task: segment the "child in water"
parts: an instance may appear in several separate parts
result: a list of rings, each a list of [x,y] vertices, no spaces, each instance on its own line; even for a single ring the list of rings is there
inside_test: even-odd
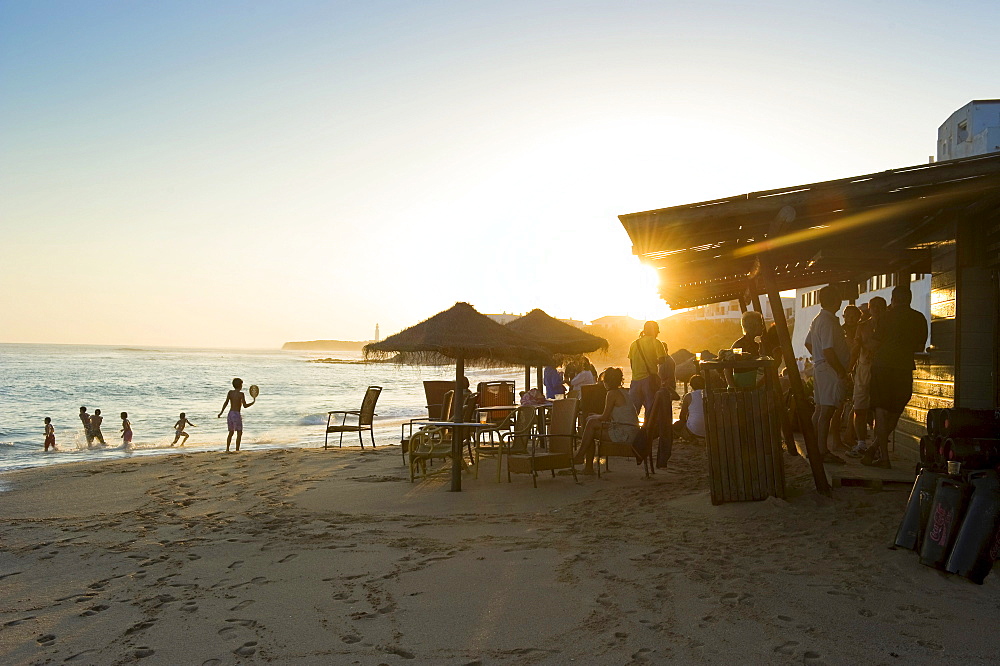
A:
[[[54,426],[52,426],[50,417],[44,417],[45,428],[44,451],[48,452],[51,446],[52,451],[56,451],[56,443],[54,431]]]
[[[102,446],[107,446],[101,430],[101,427],[103,420],[100,409],[95,409],[94,415],[90,419],[91,434],[92,438],[99,440]]]
[[[181,443],[181,447],[185,444],[189,436],[184,430],[185,425],[196,427],[196,425],[191,422],[186,418],[186,414],[182,412],[179,416],[179,420],[174,424],[175,434],[175,439],[171,446],[175,446],[182,436],[185,439]]]
[[[120,414],[122,421],[122,428],[121,430],[123,442],[123,448],[130,449],[133,436],[130,423],[127,412],[123,412]]]

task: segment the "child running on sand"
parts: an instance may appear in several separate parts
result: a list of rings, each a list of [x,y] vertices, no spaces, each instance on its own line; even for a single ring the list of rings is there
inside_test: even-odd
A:
[[[184,430],[185,425],[193,427],[197,426],[191,422],[186,418],[186,414],[182,412],[179,415],[179,420],[174,424],[175,434],[175,439],[171,446],[175,446],[182,436],[184,439],[181,443],[181,447],[185,444],[189,436]]]
[[[130,449],[133,436],[130,423],[127,412],[123,412],[120,414],[122,421],[122,428],[121,430],[123,442],[123,448]]]
[[[56,451],[56,444],[54,426],[52,426],[50,417],[44,417],[45,428],[44,451],[47,452],[50,448],[54,451]]]
[[[247,403],[244,395],[241,390],[243,385],[243,380],[239,378],[234,378],[232,382],[234,389],[229,391],[226,399],[219,413],[217,418],[221,418],[222,414],[228,405],[231,408],[227,417],[228,432],[226,452],[230,452],[230,446],[234,432],[237,433],[235,451],[239,452],[243,428],[240,408],[255,405],[255,400]]]
[[[91,435],[93,439],[99,440],[102,446],[106,446],[105,440],[101,431],[101,427],[103,420],[100,409],[95,409],[94,415],[91,417],[90,421]]]

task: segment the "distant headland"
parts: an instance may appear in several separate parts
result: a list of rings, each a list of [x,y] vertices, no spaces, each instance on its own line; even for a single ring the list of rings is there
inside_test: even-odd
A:
[[[283,350],[308,350],[331,351],[360,351],[368,341],[352,341],[330,340],[315,340],[313,341],[298,341],[286,342],[282,347]]]

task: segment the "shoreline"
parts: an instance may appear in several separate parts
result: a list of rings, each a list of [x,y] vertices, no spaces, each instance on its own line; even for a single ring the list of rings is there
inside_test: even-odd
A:
[[[498,484],[490,461],[477,481],[466,471],[461,494],[447,492],[447,473],[411,484],[397,448],[279,449],[228,455],[212,452],[53,466],[11,472],[0,513],[0,658],[4,663],[120,663],[141,658],[143,664],[276,662],[381,664],[566,663],[754,662],[811,664],[992,662],[996,652],[989,626],[1000,617],[995,601],[1000,579],[990,575],[982,587],[919,565],[915,553],[887,549],[906,503],[907,491],[840,488],[832,500],[814,494],[805,460],[786,458],[789,498],[713,507],[708,499],[705,453],[694,445],[678,444],[668,469],[647,480],[631,461],[616,458],[603,478],[541,475],[534,490],[529,475]],[[984,626],[977,635],[955,628]]]

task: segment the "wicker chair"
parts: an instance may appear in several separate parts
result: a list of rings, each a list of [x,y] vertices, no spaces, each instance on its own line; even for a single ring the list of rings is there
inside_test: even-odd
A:
[[[339,446],[342,447],[343,432],[357,432],[362,449],[364,447],[362,433],[367,430],[371,435],[373,449],[375,445],[373,430],[373,419],[375,415],[375,409],[382,387],[376,386],[368,386],[360,410],[337,410],[328,412],[328,420],[324,445],[324,449],[328,448],[328,437],[330,433],[340,432]],[[357,417],[357,424],[345,424],[348,416]],[[333,417],[338,414],[343,416],[340,424],[332,424]]]
[[[512,473],[531,473],[533,485],[537,489],[537,477],[539,471],[551,471],[553,478],[556,476],[555,471],[561,469],[570,469],[576,482],[577,476],[573,459],[579,437],[576,431],[576,422],[578,401],[574,399],[555,400],[552,404],[548,434],[530,434],[528,451],[524,452],[516,451],[512,448],[507,457],[508,481]],[[543,450],[538,447],[541,443],[548,444]]]

